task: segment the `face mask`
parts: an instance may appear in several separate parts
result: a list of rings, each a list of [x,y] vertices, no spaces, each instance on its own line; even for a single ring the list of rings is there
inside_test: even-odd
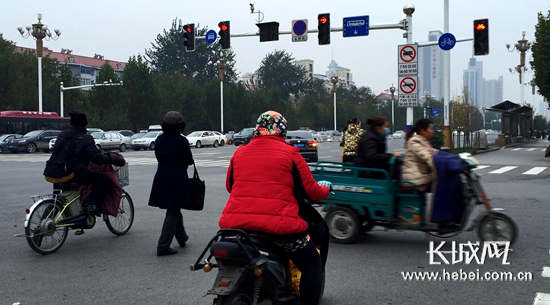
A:
[[[384,131],[384,135],[386,136],[390,135],[390,128],[385,128]]]

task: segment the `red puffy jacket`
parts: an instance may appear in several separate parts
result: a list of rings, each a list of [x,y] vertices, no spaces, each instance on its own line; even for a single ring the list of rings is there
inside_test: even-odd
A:
[[[315,201],[325,199],[328,195],[330,189],[317,185],[306,162],[300,154],[298,149],[285,143],[284,139],[278,136],[261,136],[254,138],[248,145],[238,148],[231,160],[226,179],[226,187],[230,196],[219,221],[220,228],[229,228],[283,235],[301,233],[307,230],[307,223],[298,215],[299,207],[294,194],[294,187],[293,167],[297,168],[304,189],[309,198]]]

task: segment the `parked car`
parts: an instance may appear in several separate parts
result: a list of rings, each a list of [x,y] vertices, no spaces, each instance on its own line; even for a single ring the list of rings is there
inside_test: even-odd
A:
[[[8,150],[12,153],[16,153],[20,152],[25,151],[29,153],[34,153],[39,150],[43,150],[46,153],[50,151],[49,146],[50,140],[57,137],[61,131],[57,130],[37,130],[29,132],[22,137],[16,139],[12,139],[8,140]]]
[[[286,137],[286,143],[299,149],[301,155],[307,160],[314,162],[318,162],[318,152],[317,148],[318,144],[314,139],[313,132],[308,130],[298,130],[296,131],[288,131]]]
[[[50,151],[53,150],[54,145],[55,147],[56,139],[58,138],[54,138],[50,140],[49,145],[49,149]]]
[[[23,135],[17,134],[2,134],[4,135],[0,135],[0,154],[8,150],[8,141],[11,139],[17,139],[23,137]]]
[[[161,134],[162,134],[162,131],[152,131],[145,134],[140,138],[135,138],[132,142],[132,147],[134,150],[147,149],[154,150],[157,137]]]
[[[130,130],[119,130],[119,131],[122,135],[126,137],[130,137],[131,138],[134,134],[134,132]]]
[[[244,128],[244,129],[234,136],[233,140],[234,146],[238,146],[242,144],[244,145],[249,143],[252,140],[255,128]]]
[[[123,136],[116,131],[110,131],[106,132],[95,132],[91,134],[94,139],[96,146],[101,149],[106,150],[118,149],[122,152],[126,151],[127,145],[123,140]]]
[[[187,138],[189,142],[191,147],[201,148],[202,147],[207,146],[211,146],[218,147],[220,144],[220,137],[217,135],[212,131],[194,131],[187,135],[186,138]]]
[[[312,131],[313,136],[314,140],[318,143],[321,143],[322,141],[321,135],[316,131]]]
[[[216,131],[213,131],[213,132],[218,138],[219,144],[220,146],[224,146],[226,142],[225,136],[220,132]]]
[[[234,137],[235,133],[234,131],[228,131],[225,135],[225,139],[227,144],[229,145],[233,144]]]
[[[405,137],[405,132],[402,130],[398,130],[394,132],[392,136],[395,139],[401,139]]]
[[[322,132],[318,132],[318,134],[320,138],[321,142],[332,142],[333,139],[331,133],[330,133],[326,131]]]
[[[122,138],[122,142],[126,145],[127,150],[128,149],[132,148],[132,143],[131,136],[127,136],[122,133],[130,134],[127,132],[130,132],[133,136],[133,132],[132,132],[128,130],[121,130],[119,131],[111,131],[109,132],[114,132],[118,133],[121,137]]]
[[[87,133],[91,135],[92,133],[97,132],[103,132],[103,130],[99,128],[85,128],[87,129]]]

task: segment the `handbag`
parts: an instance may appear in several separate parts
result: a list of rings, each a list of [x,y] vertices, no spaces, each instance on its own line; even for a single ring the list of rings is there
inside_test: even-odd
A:
[[[545,157],[550,157],[550,146],[548,146],[545,151]]]
[[[193,177],[189,179],[189,187],[190,201],[184,204],[183,209],[190,210],[198,211],[203,210],[204,205],[205,193],[205,182],[202,180],[200,180],[195,164],[193,164],[194,168],[194,173]]]

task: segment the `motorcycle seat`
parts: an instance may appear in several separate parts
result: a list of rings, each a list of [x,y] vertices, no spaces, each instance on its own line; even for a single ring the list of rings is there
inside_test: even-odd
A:
[[[221,240],[212,244],[210,248],[211,254],[217,258],[226,259],[242,260],[247,261],[250,259],[247,253],[253,258],[258,257],[258,253],[256,253],[254,248],[245,240],[241,238],[241,246],[237,241],[238,236],[228,236]],[[277,245],[270,241],[259,237],[250,237],[257,250],[264,252],[262,254],[272,260],[282,261],[281,254],[281,250]]]

